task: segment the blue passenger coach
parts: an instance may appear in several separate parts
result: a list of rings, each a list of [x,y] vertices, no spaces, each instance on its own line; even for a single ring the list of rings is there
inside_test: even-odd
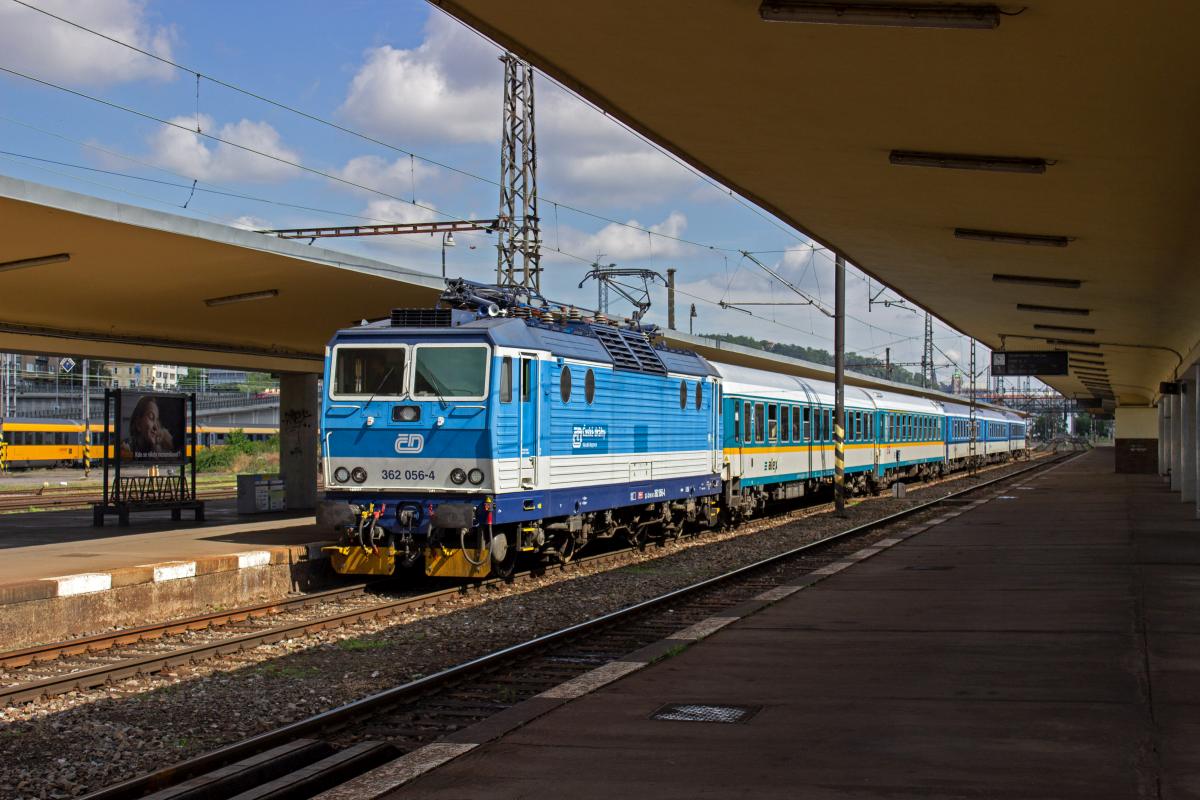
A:
[[[350,530],[349,541],[330,549],[338,572],[391,573],[395,562],[411,564],[423,559],[427,574],[470,578],[510,570],[517,552],[536,552],[566,559],[590,539],[617,536],[638,542],[648,530],[717,522],[720,460],[716,373],[701,356],[653,346],[644,330],[599,323],[561,310],[502,316],[481,298],[474,309],[396,309],[391,319],[339,331],[328,346],[322,416],[327,501],[322,510],[324,518]]]

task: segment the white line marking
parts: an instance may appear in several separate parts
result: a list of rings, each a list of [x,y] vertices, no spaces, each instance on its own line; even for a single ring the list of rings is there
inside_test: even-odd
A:
[[[112,584],[112,576],[108,573],[84,573],[80,574],[43,579],[56,583],[56,597],[64,597],[109,590]]]
[[[571,699],[578,698],[646,666],[646,662],[636,662],[616,661],[599,667],[537,695],[539,697],[551,699]]]
[[[313,800],[371,800],[382,797],[418,777],[476,748],[479,744],[438,742],[427,745],[365,773],[348,782],[317,795]]]
[[[724,616],[714,616],[698,622],[667,637],[668,639],[689,640],[699,640],[707,637],[729,624],[740,619],[740,617]]]
[[[194,561],[189,562],[179,561],[156,565],[142,565],[153,567],[153,582],[161,582],[196,577],[196,565]]]
[[[250,567],[262,566],[270,564],[271,556],[270,551],[261,550],[241,553],[237,553],[238,561],[238,568],[242,569]]]

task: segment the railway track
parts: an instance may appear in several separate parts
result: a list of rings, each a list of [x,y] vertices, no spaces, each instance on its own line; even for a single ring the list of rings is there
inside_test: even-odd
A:
[[[799,579],[887,535],[896,525],[968,500],[967,496],[1063,462],[1071,455],[1052,458],[766,558],[751,564],[572,626],[526,641],[168,767],[89,794],[85,800],[127,800],[186,782],[217,796],[233,795],[252,787],[290,793],[269,796],[309,797],[379,763],[424,746],[577,677],[710,618],[727,608]]]
[[[274,643],[390,616],[494,588],[507,581],[496,579],[389,599],[372,594],[366,582],[271,602],[252,605],[0,653],[0,707],[36,701],[75,691],[84,691],[130,677],[145,676]],[[547,569],[564,571],[601,566],[629,554],[633,548],[620,548],[514,575],[512,580],[519,583],[544,574]],[[774,525],[830,510],[832,503],[821,503],[779,515],[759,518],[747,523],[755,526]]]

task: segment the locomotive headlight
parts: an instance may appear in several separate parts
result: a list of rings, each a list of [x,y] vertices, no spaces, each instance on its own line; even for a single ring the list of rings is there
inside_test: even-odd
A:
[[[455,467],[450,474],[450,480],[457,485],[462,485],[467,479],[467,473],[461,468]]]
[[[467,476],[470,482],[474,485],[480,485],[484,479],[484,474],[482,470],[478,468],[474,468],[469,471]]]
[[[349,481],[350,477],[350,473],[348,469],[344,467],[338,467],[334,473],[334,478],[337,483],[345,483]]]
[[[365,469],[360,466],[355,468],[351,471],[350,476],[354,482],[361,484],[367,480],[367,473]]]
[[[420,408],[417,406],[397,406],[393,408],[393,420],[403,422],[413,422],[419,420],[420,416]]]

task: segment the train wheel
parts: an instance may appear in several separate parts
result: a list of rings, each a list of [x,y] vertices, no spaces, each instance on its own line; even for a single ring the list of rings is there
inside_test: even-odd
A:
[[[504,533],[496,533],[493,537],[491,546],[492,556],[492,573],[497,577],[504,579],[510,578],[514,574],[519,550],[508,546],[507,538]]]
[[[569,563],[574,559],[577,549],[577,540],[572,534],[566,533],[557,541],[557,552],[560,563],[565,564]]]

